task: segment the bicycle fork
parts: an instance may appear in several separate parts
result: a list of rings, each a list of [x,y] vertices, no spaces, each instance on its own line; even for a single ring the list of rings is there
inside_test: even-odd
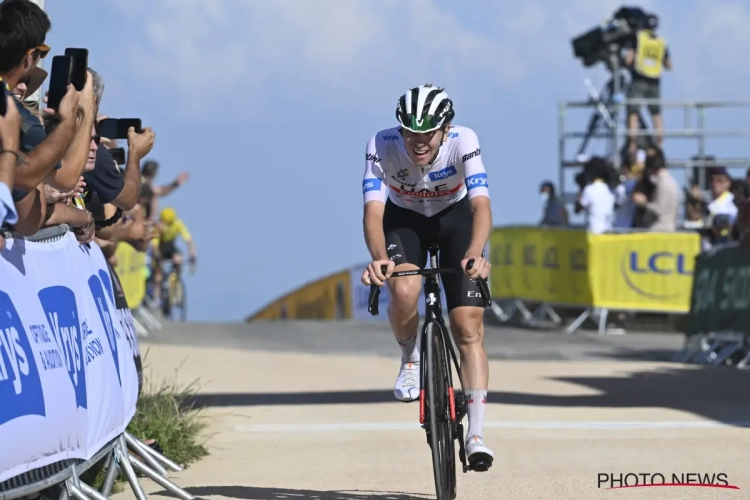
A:
[[[472,469],[467,463],[464,439],[464,428],[462,422],[467,415],[467,397],[462,390],[455,391],[453,385],[453,378],[450,366],[451,360],[458,369],[456,357],[444,342],[446,352],[442,353],[448,361],[449,370],[447,379],[448,385],[448,398],[450,410],[451,432],[452,438],[458,440],[459,446],[459,458],[461,462],[463,472],[466,473]],[[425,384],[427,380],[427,370],[431,368],[427,362],[426,349],[426,342],[432,339],[426,339],[427,335],[422,335],[421,342],[420,386],[419,401],[419,421],[421,426],[425,431],[428,444],[431,448],[430,429],[427,424],[426,397]]]

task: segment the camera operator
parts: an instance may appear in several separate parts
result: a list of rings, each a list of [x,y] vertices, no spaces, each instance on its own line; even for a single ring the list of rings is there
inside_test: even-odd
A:
[[[672,64],[666,40],[655,33],[658,23],[658,17],[651,15],[646,18],[644,28],[636,30],[631,39],[624,44],[625,52],[624,63],[630,70],[632,80],[630,87],[629,97],[635,99],[660,99],[661,95],[660,88],[661,77],[663,69],[672,70]],[[656,132],[656,140],[659,147],[663,146],[663,123],[660,104],[648,104],[648,109],[652,119],[652,125]],[[628,127],[631,132],[639,129],[639,105],[628,105]],[[632,135],[629,139],[629,152],[634,155],[636,151],[636,137]]]
[[[644,226],[652,231],[663,232],[676,232],[680,198],[680,189],[678,184],[667,168],[664,152],[659,148],[650,148],[647,153],[644,171],[644,176],[653,187],[653,196],[648,196],[643,192],[634,192],[632,196],[635,203],[645,211],[643,220]]]
[[[575,204],[575,214],[585,210],[587,229],[590,233],[599,234],[612,230],[613,222],[615,198],[610,187],[610,167],[604,158],[594,157],[585,164],[583,175],[576,176],[576,181],[581,189]]]

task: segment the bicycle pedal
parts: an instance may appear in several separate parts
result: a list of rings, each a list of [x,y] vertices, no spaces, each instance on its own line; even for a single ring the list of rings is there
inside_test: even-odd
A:
[[[476,472],[486,472],[492,465],[493,459],[490,455],[482,453],[475,453],[470,457],[469,462],[469,469]]]

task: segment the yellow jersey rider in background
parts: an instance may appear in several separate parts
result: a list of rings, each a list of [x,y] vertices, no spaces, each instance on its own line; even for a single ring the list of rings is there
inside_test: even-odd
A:
[[[175,245],[177,237],[181,235],[188,248],[190,269],[191,275],[194,271],[196,259],[196,250],[194,242],[185,224],[177,216],[176,211],[172,208],[165,208],[161,211],[159,220],[154,228],[155,234],[152,240],[154,280],[155,280],[154,299],[156,303],[160,303],[161,285],[163,277],[161,265],[164,260],[170,260],[174,266],[180,266],[182,262],[182,256],[180,251]]]

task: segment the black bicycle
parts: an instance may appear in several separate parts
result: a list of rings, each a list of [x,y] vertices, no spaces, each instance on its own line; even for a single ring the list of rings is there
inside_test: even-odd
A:
[[[469,471],[486,471],[491,466],[490,462],[480,459],[467,464],[462,421],[467,413],[467,399],[464,393],[460,365],[443,318],[438,275],[449,273],[463,273],[462,269],[437,268],[438,246],[432,246],[428,249],[432,268],[394,272],[389,278],[418,275],[424,276],[425,318],[422,329],[420,344],[421,370],[420,377],[419,419],[432,452],[434,477],[438,500],[452,500],[456,498],[456,481],[455,440],[459,441],[459,456],[465,474]],[[378,304],[380,287],[372,284],[368,304],[368,311],[374,316],[379,315]],[[478,278],[477,282],[486,308],[491,306],[490,290],[485,279]],[[461,388],[454,389],[451,361],[455,367]],[[474,259],[467,261],[467,270],[472,269]],[[387,270],[383,265],[382,272]]]

